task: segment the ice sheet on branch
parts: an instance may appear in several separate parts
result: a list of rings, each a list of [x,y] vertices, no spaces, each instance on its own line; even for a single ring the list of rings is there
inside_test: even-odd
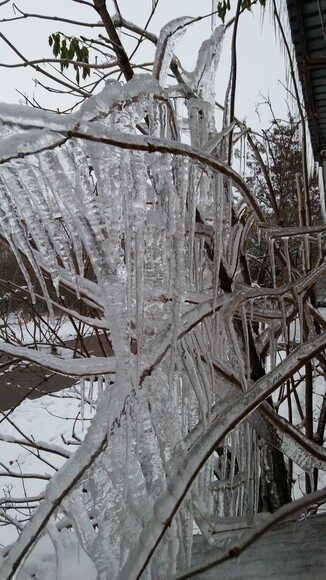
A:
[[[153,76],[159,80],[160,85],[164,87],[165,85],[168,72],[174,53],[175,48],[184,35],[189,25],[193,19],[192,17],[182,17],[171,21],[162,28],[158,41],[153,68]]]

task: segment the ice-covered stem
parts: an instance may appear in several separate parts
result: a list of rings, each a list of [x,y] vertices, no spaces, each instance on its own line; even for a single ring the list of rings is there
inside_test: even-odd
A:
[[[59,456],[68,459],[72,454],[67,450],[66,450],[59,446],[52,444],[52,445],[47,442],[43,441],[37,441],[25,439],[20,439],[10,435],[4,434],[0,432],[0,440],[3,441],[25,446],[26,447],[30,447],[38,450],[39,451],[45,451]]]
[[[310,440],[301,432],[288,421],[273,410],[271,406],[265,403],[248,418],[252,424],[260,435],[269,443],[284,453],[287,457],[291,459],[304,470],[309,471],[316,467],[326,472],[326,450],[320,445]]]
[[[145,570],[176,512],[195,478],[220,441],[224,439],[227,434],[265,400],[283,383],[304,365],[306,361],[313,358],[326,347],[326,334],[322,334],[316,338],[296,348],[288,357],[261,379],[256,382],[248,391],[217,414],[205,431],[194,444],[184,461],[178,468],[174,477],[170,480],[167,490],[156,501],[153,510],[153,515],[141,534],[139,544],[131,552],[119,578],[134,577],[138,579]]]
[[[21,347],[9,344],[4,342],[0,342],[0,353],[1,351],[24,360],[28,360],[48,369],[64,375],[80,377],[88,377],[92,375],[111,374],[116,372],[116,363],[115,359],[111,360],[112,357],[101,357],[82,359],[61,359],[54,355],[38,351],[32,350],[27,347]]]
[[[0,498],[0,505],[11,504],[9,505],[15,504],[19,504],[34,503],[39,502],[44,498],[44,494],[43,492],[36,496],[12,497],[11,495],[7,497]],[[3,508],[6,509],[6,506]]]
[[[119,64],[121,70],[124,76],[127,81],[131,79],[134,74],[127,55],[125,50],[117,33],[109,13],[107,9],[105,0],[93,0],[95,9],[98,13],[101,18],[104,25],[107,33],[112,44],[112,47],[117,57]]]
[[[158,40],[153,69],[153,74],[154,78],[158,79],[163,88],[165,85],[168,72],[170,66],[174,55],[174,51],[175,47],[186,31],[186,26],[190,24],[193,20],[191,17],[181,17],[170,22],[163,27]]]
[[[254,212],[259,222],[265,222],[264,216],[250,189],[240,175],[234,170],[222,161],[211,156],[200,150],[189,146],[185,144],[167,140],[135,135],[128,135],[104,128],[102,124],[93,122],[83,129],[77,128],[75,119],[69,125],[64,121],[60,122],[58,115],[56,126],[61,126],[61,134],[57,136],[51,132],[35,130],[35,134],[30,131],[29,136],[34,140],[26,142],[26,133],[19,138],[15,136],[7,139],[0,149],[0,164],[6,163],[12,159],[23,158],[29,155],[61,146],[71,137],[80,138],[85,140],[114,146],[119,148],[142,151],[167,153],[188,158],[197,161],[230,179],[242,194],[248,204]],[[66,133],[63,138],[62,133]]]
[[[4,464],[0,462],[0,466],[3,467],[4,471],[0,473],[0,477],[9,477],[21,479],[23,480],[28,479],[39,479],[48,481],[52,478],[51,477],[50,475],[35,473],[30,473],[26,472],[26,473],[12,471]]]
[[[170,580],[183,580],[194,577],[207,571],[230,559],[239,557],[244,551],[264,534],[279,523],[297,514],[305,513],[308,508],[322,505],[326,500],[326,488],[315,492],[283,506],[275,513],[262,522],[261,524],[244,534],[240,540],[233,544],[228,546],[223,552],[219,552],[218,556],[211,559],[198,566],[195,566],[173,576]]]

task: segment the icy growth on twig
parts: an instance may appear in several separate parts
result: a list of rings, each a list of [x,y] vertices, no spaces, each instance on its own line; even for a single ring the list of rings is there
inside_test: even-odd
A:
[[[153,69],[153,74],[154,78],[158,79],[161,86],[165,86],[169,68],[173,57],[175,48],[184,35],[187,29],[187,25],[193,20],[191,17],[182,17],[171,21],[165,25],[161,31],[158,42]]]

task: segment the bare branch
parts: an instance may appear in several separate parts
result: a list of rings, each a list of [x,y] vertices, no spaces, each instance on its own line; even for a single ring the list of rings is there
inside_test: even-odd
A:
[[[48,20],[56,22],[61,22],[71,24],[78,26],[93,28],[103,28],[103,24],[98,22],[96,23],[78,21],[55,16],[50,16],[38,14],[26,13],[21,10],[14,4],[15,8],[21,15],[16,17],[0,19],[0,22],[9,22],[31,18],[34,19]]]
[[[73,85],[67,82],[62,79],[59,79],[47,72],[37,65],[32,65],[34,64],[29,65],[29,62],[7,38],[0,31],[0,36],[9,47],[25,62],[25,66],[29,66],[38,72],[44,75],[57,83],[59,83],[64,86],[80,94],[85,97],[89,96],[91,94],[78,87],[78,85]]]
[[[126,80],[130,80],[133,76],[133,71],[129,61],[128,57],[117,33],[114,25],[106,7],[105,0],[93,0],[95,8],[101,18],[106,30],[110,40],[112,43],[112,47],[116,55],[120,65],[121,70]]]

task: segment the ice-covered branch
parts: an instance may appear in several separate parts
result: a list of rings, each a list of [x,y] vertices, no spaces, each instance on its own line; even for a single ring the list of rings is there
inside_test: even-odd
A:
[[[282,384],[308,361],[315,356],[322,350],[326,348],[326,334],[322,334],[316,338],[296,348],[288,357],[261,379],[256,382],[251,388],[230,405],[223,409],[222,414],[218,413],[204,432],[194,444],[191,451],[176,471],[175,475],[171,480],[166,491],[158,499],[153,509],[153,516],[142,531],[138,548],[132,550],[122,571],[120,577],[129,577],[132,573],[135,577],[140,578],[174,516],[182,501],[199,471],[218,444],[233,428],[258,406]]]
[[[51,480],[51,476],[46,474],[35,473],[21,472],[22,471],[16,472],[10,469],[4,464],[0,462],[0,466],[5,470],[2,472],[0,472],[0,477],[7,477],[18,478],[23,480],[28,479],[36,479],[47,480],[47,481]]]
[[[22,504],[37,503],[41,501],[44,497],[44,493],[40,494],[36,496],[20,497],[15,497],[11,496],[0,498],[0,505],[4,506],[3,510],[8,508],[5,504],[10,504],[8,505],[13,506],[16,504]]]
[[[180,573],[174,575],[170,580],[183,580],[196,576],[214,568],[226,561],[232,558],[237,558],[251,545],[270,529],[279,523],[285,521],[294,515],[304,513],[310,507],[316,507],[326,502],[326,490],[322,489],[283,506],[274,514],[267,518],[261,523],[243,535],[236,543],[232,544],[225,550],[221,552],[216,556],[200,565],[189,568]]]
[[[10,435],[6,434],[0,433],[0,440],[20,445],[24,445],[26,447],[31,447],[36,449],[40,451],[45,451],[62,457],[67,459],[71,456],[70,452],[57,445],[51,444],[45,441],[36,441],[28,439],[20,439]]]
[[[87,377],[92,375],[107,374],[114,374],[116,370],[116,360],[112,357],[98,357],[83,359],[73,359],[65,360],[49,353],[38,352],[27,347],[21,347],[2,342],[0,342],[0,351],[25,360],[29,360],[44,367],[64,375],[83,377]]]

